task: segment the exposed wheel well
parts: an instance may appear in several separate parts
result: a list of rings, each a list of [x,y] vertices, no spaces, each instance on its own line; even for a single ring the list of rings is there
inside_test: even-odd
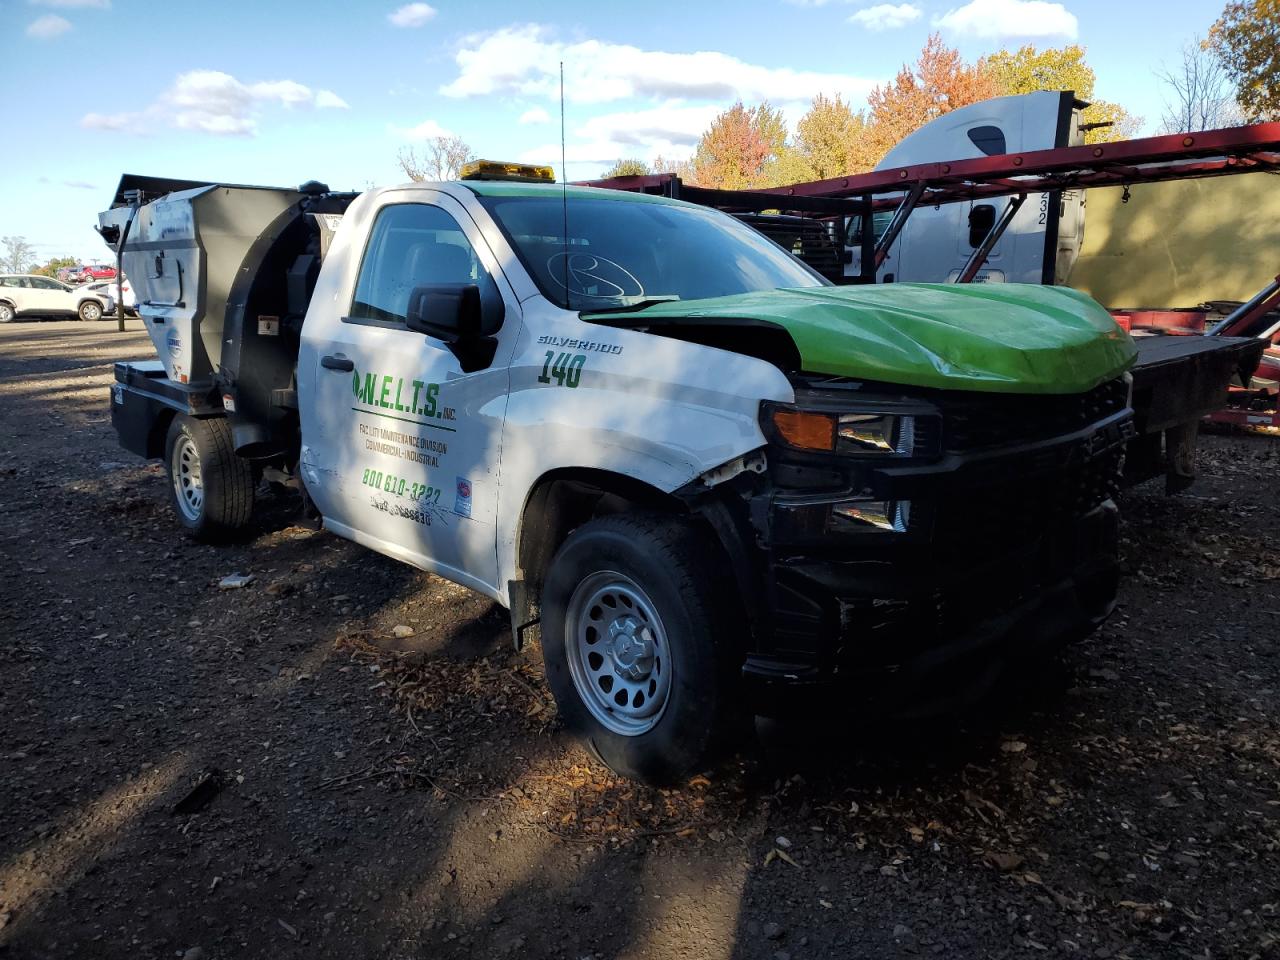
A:
[[[517,542],[517,580],[511,584],[511,612],[517,645],[521,643],[520,628],[537,620],[543,580],[551,559],[573,530],[596,517],[638,511],[669,513],[688,513],[687,505],[681,499],[626,475],[588,468],[568,468],[550,472],[541,478],[530,493],[522,513]]]
[[[148,432],[147,441],[147,456],[151,459],[162,459],[165,455],[166,440],[169,428],[177,413],[173,408],[164,407],[157,415]]]

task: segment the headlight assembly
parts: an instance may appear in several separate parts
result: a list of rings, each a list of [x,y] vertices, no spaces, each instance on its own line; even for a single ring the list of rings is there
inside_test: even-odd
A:
[[[830,411],[790,405],[767,404],[765,413],[766,429],[775,439],[794,449],[871,458],[927,456],[937,453],[937,416],[911,412],[881,411]]]

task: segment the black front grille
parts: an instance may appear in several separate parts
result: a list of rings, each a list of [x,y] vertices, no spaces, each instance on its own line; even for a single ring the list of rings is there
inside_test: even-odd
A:
[[[1004,554],[1021,545],[1036,542],[1047,533],[1068,525],[1117,493],[1122,449],[1118,446],[1088,460],[1081,458],[1060,469],[1029,479],[1015,472],[1002,481],[967,486],[950,492],[936,501],[932,537],[938,557],[963,561]]]
[[[1127,403],[1128,385],[1122,377],[1107,382],[1086,393],[1066,395],[1004,395],[952,394],[940,403],[943,413],[943,443],[946,450],[957,452],[965,452],[998,446],[1004,446],[1074,433],[1123,410]]]

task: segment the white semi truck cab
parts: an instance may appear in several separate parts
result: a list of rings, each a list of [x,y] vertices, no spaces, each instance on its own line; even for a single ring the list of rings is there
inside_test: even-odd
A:
[[[1094,301],[1070,290],[1021,285],[836,287],[751,227],[717,211],[664,198],[555,184],[549,169],[479,162],[459,180],[340,194],[314,182],[289,190],[126,176],[99,230],[121,254],[159,360],[117,364],[112,419],[127,450],[166,462],[176,520],[197,538],[218,540],[245,530],[263,477],[295,486],[329,531],[483,593],[509,609],[515,642],[540,636],[548,681],[566,724],[617,772],[663,782],[695,770],[730,739],[740,717],[821,707],[916,715],[950,709],[984,692],[1006,662],[1086,635],[1112,610],[1117,584],[1115,482],[1130,423],[1131,340]]]

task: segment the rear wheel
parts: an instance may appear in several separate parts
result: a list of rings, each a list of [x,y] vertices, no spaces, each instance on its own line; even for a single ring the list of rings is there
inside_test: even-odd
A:
[[[11,322],[15,319],[16,313],[14,308],[11,304],[4,302],[0,302],[0,323],[7,323]]]
[[[95,300],[85,300],[79,305],[78,312],[79,317],[82,321],[93,322],[100,320],[103,315],[103,309],[101,303]]]
[[[684,518],[638,515],[595,519],[572,533],[553,559],[543,590],[542,641],[548,681],[567,727],[585,740],[601,761],[622,776],[658,783],[670,783],[705,765],[737,726],[735,655],[742,632],[741,603],[736,600],[716,544]]]
[[[208,542],[216,542],[230,539],[250,521],[254,500],[253,472],[249,463],[234,453],[230,426],[224,417],[200,419],[181,415],[175,418],[169,429],[166,445],[166,464],[168,471],[171,502],[178,520],[194,538]]]

